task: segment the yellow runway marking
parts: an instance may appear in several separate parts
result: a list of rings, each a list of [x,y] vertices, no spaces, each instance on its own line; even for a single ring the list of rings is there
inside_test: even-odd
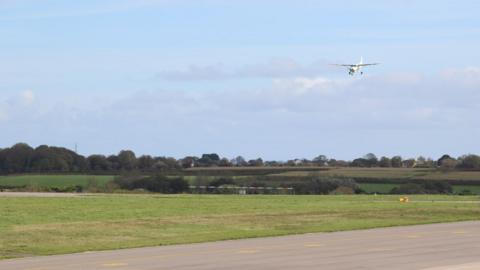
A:
[[[412,239],[420,238],[420,235],[408,235],[405,237]]]
[[[467,232],[465,231],[454,231],[451,233],[456,234],[464,234]]]
[[[126,263],[118,263],[112,262],[114,263],[105,263],[100,266],[107,267],[117,267],[129,265]]]

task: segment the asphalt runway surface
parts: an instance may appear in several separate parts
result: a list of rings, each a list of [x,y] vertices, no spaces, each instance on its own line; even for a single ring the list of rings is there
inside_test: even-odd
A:
[[[78,270],[104,269],[135,270],[160,269],[227,269],[231,270],[260,269],[333,269],[337,270],[352,269],[389,269],[462,270],[480,269],[480,222],[466,222],[398,227],[331,233],[315,233],[299,235],[214,242],[197,244],[128,249],[112,251],[89,252],[75,254],[25,258],[0,261],[0,270],[57,270],[61,269]]]

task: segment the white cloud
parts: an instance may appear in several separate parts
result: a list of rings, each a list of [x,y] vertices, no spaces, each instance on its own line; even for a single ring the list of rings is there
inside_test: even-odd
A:
[[[432,76],[412,73],[397,73],[382,75],[333,79],[325,77],[312,77],[304,76],[273,78],[271,87],[267,88],[238,91],[212,91],[198,92],[198,98],[195,103],[190,103],[191,107],[197,107],[203,104],[204,108],[241,112],[247,111],[260,113],[277,112],[303,114],[307,113],[327,116],[318,119],[324,124],[329,123],[336,127],[354,125],[369,128],[373,125],[378,129],[389,129],[393,126],[404,129],[415,128],[440,128],[443,123],[445,128],[452,128],[455,124],[452,119],[463,119],[459,124],[473,121],[474,110],[480,107],[480,81],[472,81],[469,75],[477,70],[470,68],[448,78],[444,76],[445,72]],[[182,95],[180,92],[172,95]]]
[[[255,64],[251,65],[247,65],[238,69],[236,73],[237,76],[250,77],[265,77],[269,78],[282,77],[288,77],[298,75],[302,75],[299,73],[304,73],[306,68],[295,60],[287,58],[283,59],[280,58],[276,59],[272,59],[265,63]]]
[[[200,66],[192,65],[183,70],[179,70],[163,71],[158,74],[159,77],[167,80],[176,81],[192,81],[211,80],[215,80],[233,78],[234,74],[226,70],[226,68],[221,64],[215,64],[217,65]]]
[[[465,67],[467,68],[454,69],[450,69],[444,70],[441,74],[442,78],[451,82],[458,83],[456,84],[471,85],[476,85],[480,83],[480,67]]]
[[[336,157],[346,153],[381,151],[404,155],[411,153],[429,155],[435,155],[446,147],[462,153],[479,151],[468,143],[479,133],[477,114],[480,109],[480,81],[472,80],[470,84],[461,83],[469,78],[468,70],[450,78],[445,77],[443,72],[433,76],[394,74],[358,77],[347,77],[336,79],[324,77],[288,77],[272,79],[271,86],[240,91],[232,89],[220,90],[174,90],[140,91],[124,97],[112,96],[109,102],[95,102],[87,106],[79,106],[71,101],[48,107],[43,100],[36,100],[34,92],[26,91],[17,95],[17,102],[0,102],[0,127],[7,131],[0,135],[0,139],[15,138],[17,134],[35,134],[35,137],[21,139],[26,141],[35,140],[39,143],[51,143],[52,138],[58,141],[68,139],[90,144],[91,152],[106,152],[105,148],[118,150],[126,146],[143,153],[177,155],[216,151],[225,155],[246,154],[292,158],[297,153],[303,151],[303,156],[308,156],[309,151],[321,151],[328,148]],[[30,132],[23,132],[27,126]]]
[[[237,67],[229,67],[223,64],[207,65],[202,66],[192,65],[180,70],[164,70],[157,75],[162,79],[174,81],[220,80],[246,78],[284,78],[307,77],[317,77],[319,74],[334,71],[338,72],[343,70],[338,69],[328,65],[328,62],[323,60],[308,64],[303,64],[292,59],[288,58],[277,58],[263,63],[253,64]]]
[[[33,103],[35,99],[35,95],[33,91],[29,90],[25,90],[27,91],[23,91],[20,95],[21,102],[22,104],[27,106],[32,104]]]
[[[342,91],[345,86],[350,83],[346,80],[335,80],[329,79],[322,77],[311,78],[305,77],[294,77],[296,78],[282,79],[273,79],[273,89],[281,89],[285,91],[289,91],[291,94],[300,95],[304,95],[309,93],[313,93],[322,95],[326,95],[341,91]]]

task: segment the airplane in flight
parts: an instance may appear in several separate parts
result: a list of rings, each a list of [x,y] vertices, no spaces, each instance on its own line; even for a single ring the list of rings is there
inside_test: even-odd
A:
[[[381,63],[363,63],[363,57],[361,57],[360,62],[357,64],[334,64],[332,65],[338,66],[347,67],[349,71],[349,75],[353,76],[355,73],[360,72],[361,75],[363,75],[363,73],[362,68],[366,66],[378,65]]]

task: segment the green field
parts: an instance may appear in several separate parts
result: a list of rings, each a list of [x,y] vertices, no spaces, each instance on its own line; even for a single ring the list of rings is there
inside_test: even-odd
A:
[[[480,195],[480,186],[478,185],[453,185],[452,187],[453,189],[453,193],[457,194],[463,191],[467,190],[469,191],[473,194]]]
[[[385,183],[360,183],[359,185],[361,189],[368,193],[372,193],[387,194],[394,188],[400,186],[399,184]],[[452,185],[453,190],[453,194],[458,194],[467,190],[473,194],[480,195],[480,185]]]
[[[0,258],[5,258],[78,252],[92,250],[99,250],[198,242],[254,237],[316,232],[325,232],[413,224],[480,219],[480,198],[463,196],[410,196],[412,203],[404,204],[398,203],[398,196],[351,195],[347,196],[274,196],[170,195],[86,195],[64,198],[0,197]]]
[[[381,183],[361,183],[359,185],[361,189],[368,193],[374,193],[387,194],[394,188],[399,186],[399,184]]]
[[[361,189],[369,193],[381,193],[385,194],[390,192],[392,188],[397,187],[402,183],[413,181],[432,180],[449,181],[453,188],[453,192],[457,194],[465,190],[469,190],[473,194],[480,194],[480,171],[454,171],[444,172],[431,168],[370,168],[336,167],[332,168],[326,167],[274,167],[266,169],[262,168],[223,168],[195,168],[187,170],[197,172],[197,175],[201,172],[201,176],[185,176],[194,185],[196,177],[202,178],[203,182],[223,176],[231,177],[240,183],[254,182],[255,176],[262,175],[263,181],[272,183],[273,184],[281,182],[292,184],[308,177],[327,177],[350,178],[354,179],[358,182]],[[230,176],[241,170],[242,174]],[[268,174],[263,173],[268,170]]]
[[[340,177],[361,178],[377,179],[381,180],[396,179],[413,180],[411,179],[422,180],[448,180],[453,181],[457,180],[470,181],[480,181],[480,171],[456,171],[442,172],[435,169],[425,168],[358,168],[346,167],[344,168],[331,168],[327,170],[311,171],[291,171],[275,174],[271,174],[271,176],[285,176],[298,177],[315,175],[320,176]]]
[[[402,179],[409,180],[413,179],[422,180],[447,180],[480,181],[480,171],[451,171],[443,172],[434,168],[382,168],[376,167],[370,168],[348,167],[209,167],[205,168],[192,168],[185,171],[188,175],[222,176],[257,175],[282,176],[301,177],[316,175],[320,176],[341,177],[380,179]]]
[[[359,182],[360,187],[368,193],[380,193],[384,194],[389,193],[392,188],[400,186],[398,183],[390,183],[387,181],[402,179],[406,180],[413,179],[417,179],[423,175],[424,179],[436,179],[434,176],[438,174],[442,174],[443,179],[449,180],[452,184],[453,189],[456,194],[468,189],[472,194],[480,194],[480,185],[467,184],[476,179],[480,172],[452,172],[443,174],[430,169],[378,168],[333,168],[329,170],[313,171],[304,171],[300,170],[263,175],[263,179],[275,186],[278,182],[287,179],[290,184],[300,180],[305,177],[312,176],[349,177],[374,180],[370,182]],[[0,176],[0,187],[20,187],[24,186],[37,187],[60,188],[79,186],[85,187],[93,183],[99,186],[103,186],[115,177],[111,175],[43,175],[28,174],[24,175],[20,175]],[[196,171],[207,172],[213,170],[218,171],[213,175],[187,175],[183,177],[193,185],[206,185],[210,182],[220,177],[222,169],[217,168],[213,169],[204,168]],[[253,182],[256,182],[256,176],[242,174],[235,176],[226,176],[233,179],[240,185],[248,185]],[[454,176],[460,177],[456,179],[467,181],[459,185],[454,183]],[[250,168],[246,171],[253,174],[257,171],[255,168]]]
[[[100,185],[104,185],[109,181],[113,180],[113,176],[105,175],[12,175],[8,176],[0,176],[0,186],[7,186],[11,187],[28,186],[54,187],[61,188],[79,185],[85,187],[90,182],[94,182]]]

